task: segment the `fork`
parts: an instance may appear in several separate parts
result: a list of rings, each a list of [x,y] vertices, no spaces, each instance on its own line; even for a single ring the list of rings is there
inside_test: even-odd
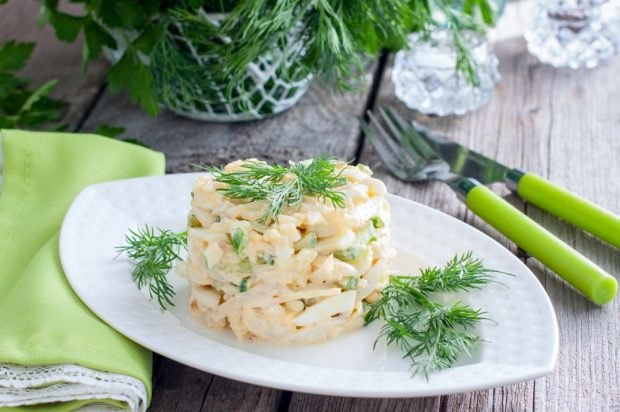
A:
[[[391,173],[399,179],[408,182],[421,182],[431,180],[436,180],[446,183],[473,212],[588,297],[595,303],[601,305],[612,301],[616,294],[618,288],[616,279],[517,209],[501,197],[474,179],[454,173],[447,162],[420,136],[414,127],[390,111],[379,109],[380,120],[371,111],[367,112],[369,121],[360,120],[362,129]]]

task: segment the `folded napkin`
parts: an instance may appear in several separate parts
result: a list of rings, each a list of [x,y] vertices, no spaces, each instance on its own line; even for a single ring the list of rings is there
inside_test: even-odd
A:
[[[94,315],[73,292],[63,273],[58,254],[58,235],[64,215],[75,197],[85,186],[103,181],[164,173],[164,158],[162,154],[134,145],[93,135],[3,130],[2,138],[4,171],[2,191],[0,195],[0,407],[16,407],[34,410],[74,410],[78,408],[121,408],[142,411],[147,408],[151,387],[151,353],[118,333]]]

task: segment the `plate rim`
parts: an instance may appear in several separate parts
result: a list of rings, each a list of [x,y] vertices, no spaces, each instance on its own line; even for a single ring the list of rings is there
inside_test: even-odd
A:
[[[163,179],[188,179],[206,174],[199,172],[193,173],[182,173],[114,180],[90,185],[81,190],[72,203],[66,214],[61,227],[59,239],[59,253],[62,267],[70,286],[86,307],[105,323],[125,337],[151,351],[180,363],[214,375],[246,383],[282,390],[321,395],[366,398],[411,398],[447,395],[492,388],[531,380],[552,373],[556,366],[559,352],[559,330],[556,313],[545,289],[527,265],[500,243],[479,229],[447,213],[410,199],[394,194],[388,193],[388,199],[392,197],[411,205],[425,209],[428,213],[437,213],[470,230],[475,231],[506,251],[536,283],[543,299],[546,310],[553,320],[553,346],[547,363],[536,367],[528,365],[528,372],[518,376],[501,379],[492,379],[492,382],[485,381],[475,384],[451,383],[451,388],[428,386],[421,388],[414,387],[415,391],[398,389],[392,390],[382,389],[380,394],[348,387],[345,392],[340,388],[330,389],[326,384],[320,387],[297,384],[288,380],[280,380],[276,382],[272,379],[247,375],[241,376],[237,373],[221,368],[213,367],[184,356],[168,348],[155,348],[139,334],[118,326],[83,297],[75,283],[77,279],[68,274],[65,268],[70,252],[66,250],[70,223],[84,198],[101,187],[141,181],[153,181]],[[257,354],[251,354],[273,362],[294,363],[283,360],[265,357]],[[320,366],[303,365],[303,367],[334,370]],[[371,372],[373,373],[388,374],[402,372],[386,371]],[[358,373],[371,373],[370,371],[358,371]]]

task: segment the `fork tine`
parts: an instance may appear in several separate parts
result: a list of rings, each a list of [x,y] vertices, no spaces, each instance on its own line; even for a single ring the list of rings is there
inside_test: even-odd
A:
[[[369,110],[365,113],[367,114],[371,124],[375,127],[387,145],[389,145],[394,153],[401,153],[398,141],[394,138],[393,134],[386,130],[380,120],[376,118],[374,114]],[[399,158],[403,158],[399,154]]]
[[[372,112],[368,110],[367,114],[370,120],[370,123],[378,132],[377,136],[381,138],[383,143],[388,146],[389,146],[392,152],[399,160],[403,165],[408,165],[413,164],[411,160],[407,158],[406,153],[403,152],[401,143],[396,140],[390,132],[386,130],[380,120],[376,118]]]
[[[403,150],[402,144],[395,139],[385,128],[378,118],[369,110],[367,114],[369,121],[365,128],[371,142],[378,150],[382,150],[382,157],[393,173],[396,176],[404,180],[410,180],[418,174],[418,170],[421,165],[410,157],[405,149]],[[379,144],[383,147],[378,147]]]
[[[386,133],[371,112],[367,112],[370,122],[366,122],[364,119],[360,119],[360,124],[362,129],[366,135],[384,163],[390,171],[393,174],[400,179],[407,180],[409,176],[407,169],[403,164],[403,160],[399,152],[389,140],[386,140]]]
[[[393,122],[391,116],[389,112],[390,108],[379,107],[379,113],[385,124],[387,125],[391,132],[391,135],[394,140],[398,140],[397,137],[403,132],[397,124]]]
[[[381,109],[399,129],[402,134],[404,132],[411,127],[411,125],[391,107],[386,107]]]
[[[435,161],[440,160],[440,156],[436,152],[426,141],[421,135],[419,130],[412,124],[408,122],[390,107],[386,108],[386,112],[402,131],[400,137],[407,142],[406,146],[411,148],[419,155],[427,161]]]
[[[392,139],[398,142],[400,146],[404,146],[407,150],[407,154],[417,163],[424,161],[424,156],[421,156],[416,147],[412,145],[410,139],[404,139],[407,127],[406,123],[397,121],[400,119],[395,118],[393,110],[389,107],[385,108],[381,107],[379,111],[384,121],[390,129]]]

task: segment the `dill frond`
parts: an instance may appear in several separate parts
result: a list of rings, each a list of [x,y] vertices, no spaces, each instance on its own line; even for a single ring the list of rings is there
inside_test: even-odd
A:
[[[494,275],[501,272],[484,267],[483,261],[472,257],[472,252],[468,252],[461,255],[456,255],[451,259],[442,267],[432,267],[421,269],[420,276],[402,276],[396,275],[392,277],[399,281],[405,283],[425,294],[436,292],[456,292],[461,291],[466,292],[473,289],[478,289],[490,283],[496,283]]]
[[[156,298],[160,306],[165,309],[167,305],[174,306],[172,299],[176,293],[167,279],[167,274],[172,269],[174,261],[181,260],[179,254],[181,249],[187,249],[187,232],[175,233],[171,231],[162,229],[156,229],[146,226],[135,230],[130,229],[125,239],[126,244],[116,248],[119,254],[126,255],[135,265],[132,271],[132,279],[140,289],[147,287],[150,298]]]
[[[283,207],[296,205],[300,204],[304,196],[316,197],[326,202],[330,202],[335,207],[345,207],[344,194],[334,189],[344,184],[346,180],[337,174],[334,161],[319,157],[309,162],[291,163],[288,167],[256,161],[250,161],[243,164],[240,169],[230,172],[226,172],[222,169],[204,165],[199,166],[211,173],[217,182],[224,183],[225,187],[218,189],[227,197],[248,202],[267,200],[268,206],[260,222],[264,223],[271,219],[277,219]]]
[[[493,274],[504,273],[486,268],[481,260],[472,257],[472,252],[461,255],[457,255],[440,268],[436,267],[421,270],[420,276],[395,275],[390,277],[389,283],[382,291],[382,295],[375,303],[368,305],[365,317],[365,326],[379,319],[385,321],[375,345],[383,338],[388,345],[397,345],[410,363],[413,374],[421,373],[428,379],[430,373],[453,366],[462,354],[468,354],[482,339],[470,332],[481,320],[486,319],[483,311],[458,302],[450,306],[432,300],[431,294],[435,292],[444,292],[469,291],[494,282]]]

